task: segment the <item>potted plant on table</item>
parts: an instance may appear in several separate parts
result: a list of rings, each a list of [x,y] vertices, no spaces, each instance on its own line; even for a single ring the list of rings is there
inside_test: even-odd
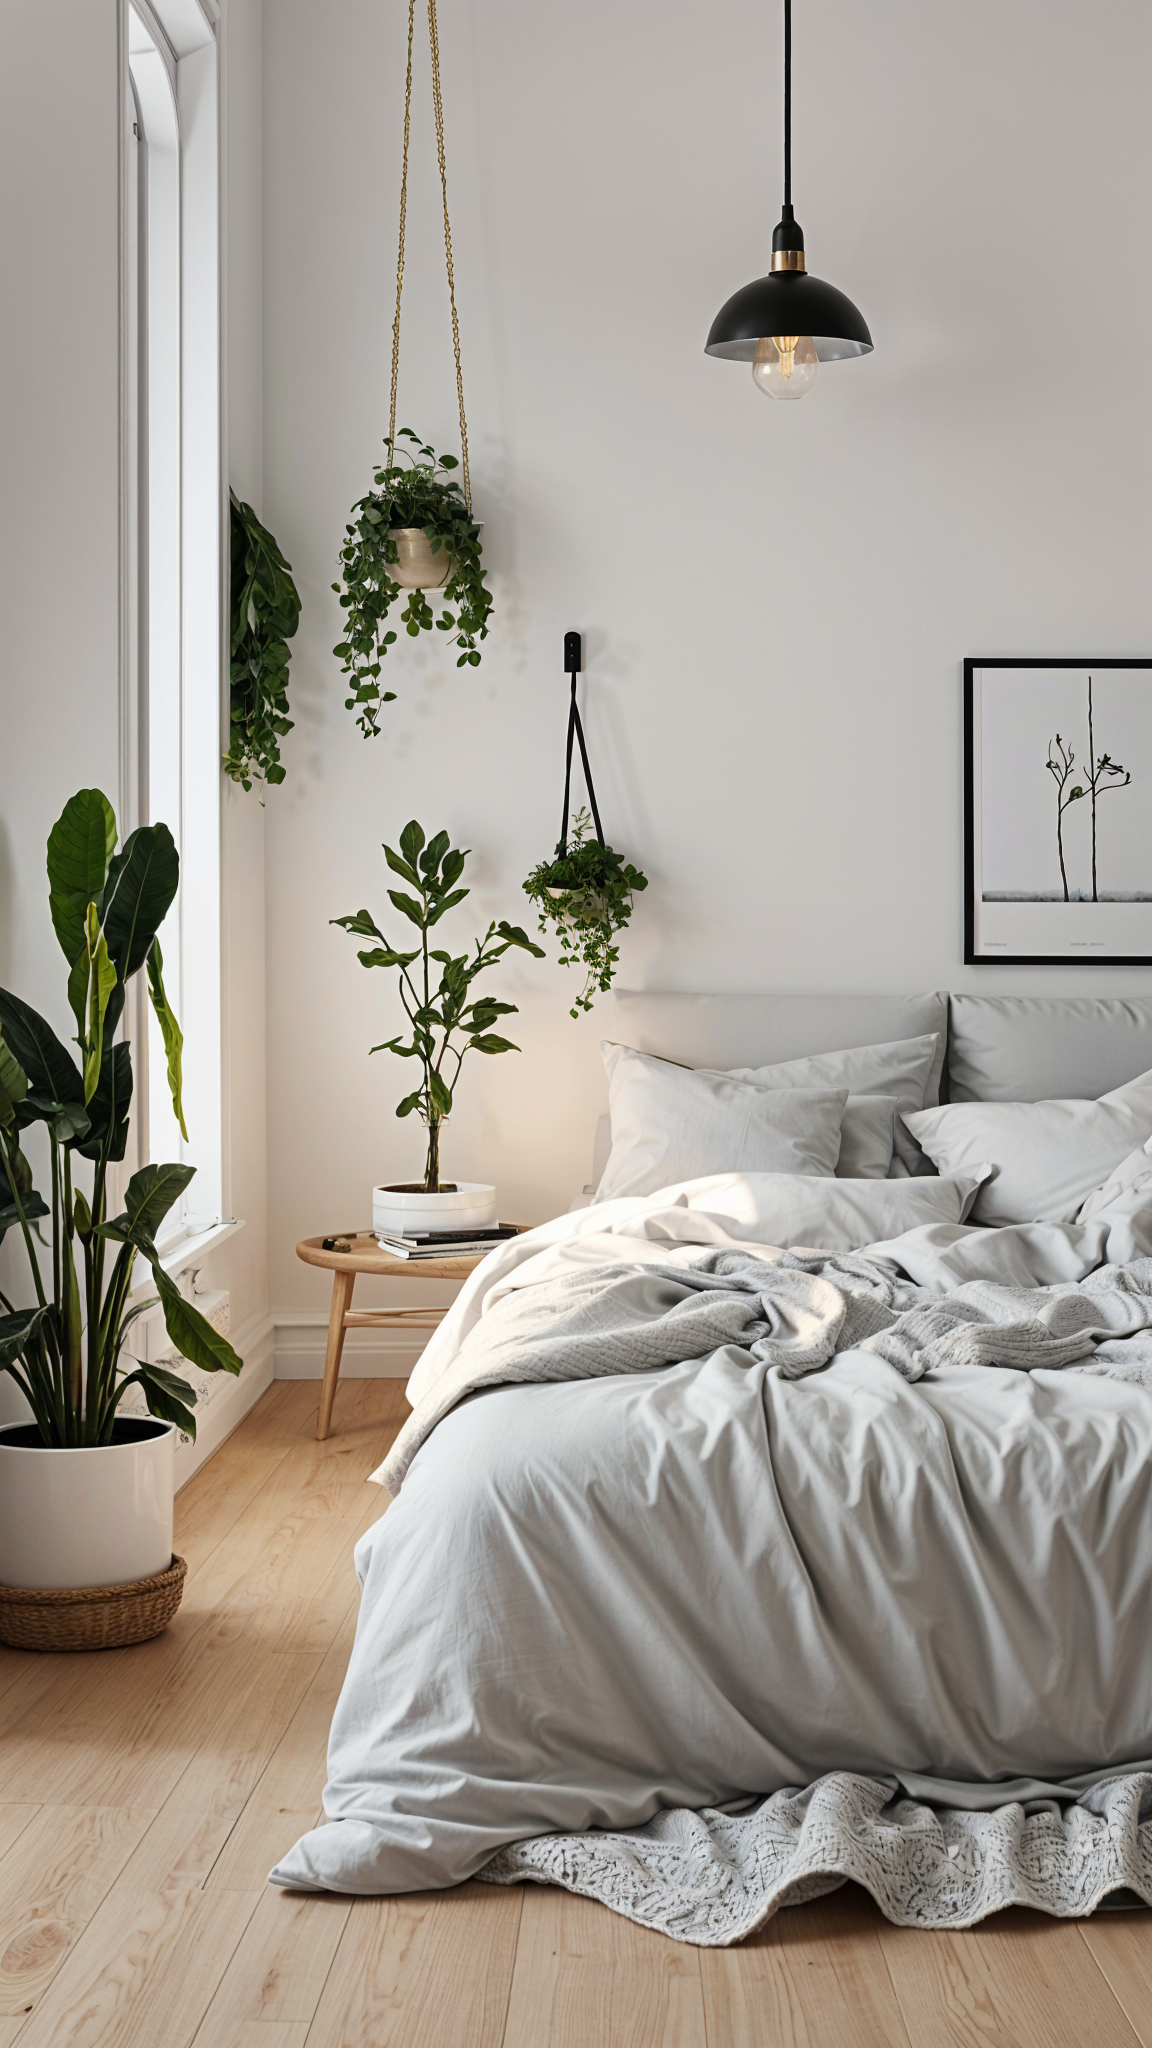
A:
[[[27,1257],[32,1300],[22,1307],[0,1294],[0,1370],[10,1373],[32,1410],[32,1421],[0,1429],[0,1638],[40,1648],[140,1640],[162,1627],[179,1601],[183,1571],[171,1554],[176,1429],[195,1437],[194,1392],[176,1372],[124,1354],[129,1332],[157,1300],[132,1301],[136,1259],[150,1267],[169,1336],[180,1353],[199,1368],[240,1373],[243,1361],[180,1292],[161,1264],[155,1237],[196,1169],[181,1163],[147,1165],[128,1178],[120,1211],[109,1214],[109,1183],[126,1150],[133,1082],[130,1047],[116,1039],[129,981],[143,970],[165,1048],[173,1105],[182,1130],[181,1033],[166,994],[158,930],[177,892],[180,859],[165,824],[138,828],[117,851],[116,815],[100,790],[81,790],[65,807],[48,840],[49,907],[68,968],[68,1000],[76,1022],[76,1059],[41,1016],[14,993],[0,988],[0,1235],[19,1230]],[[113,1602],[96,1636],[89,1623],[78,1641],[50,1640],[84,1619],[67,1601],[92,1604],[91,1589],[127,1586],[150,1582],[139,1600]],[[40,1193],[20,1139],[37,1123],[47,1138],[49,1185]],[[131,1386],[143,1389],[148,1416],[121,1416],[118,1405]]]
[[[478,665],[482,657],[476,642],[486,637],[493,598],[485,582],[480,534],[459,484],[448,474],[459,466],[453,455],[439,456],[409,428],[396,436],[413,442],[415,453],[386,441],[387,464],[374,473],[375,490],[353,507],[340,557],[344,581],[333,586],[346,613],[344,637],[333,650],[352,682],[346,703],[366,737],[378,735],[381,705],[395,699],[395,692],[380,688],[381,666],[398,633],[386,624],[394,604],[405,589],[411,593],[399,619],[411,638],[435,627],[448,634],[458,650],[457,667]],[[446,604],[437,619],[424,593],[430,589],[441,591]]]
[[[384,1230],[481,1228],[495,1221],[496,1191],[492,1184],[443,1181],[440,1176],[440,1129],[450,1114],[463,1060],[469,1050],[492,1056],[520,1048],[491,1029],[500,1017],[517,1013],[517,1005],[473,993],[475,983],[510,950],[518,948],[540,959],[543,954],[522,929],[503,920],[491,922],[471,954],[454,955],[429,943],[440,919],[471,892],[460,885],[468,852],[451,847],[448,832],[440,831],[429,841],[415,819],[400,834],[399,850],[383,846],[389,868],[408,885],[408,890],[389,889],[391,905],[419,933],[417,946],[406,950],[392,945],[366,909],[330,921],[354,935],[377,942],[357,955],[363,967],[394,970],[411,1034],[398,1036],[370,1050],[386,1050],[419,1063],[421,1082],[400,1101],[395,1114],[402,1118],[418,1112],[429,1133],[424,1180],[373,1188],[373,1226]]]

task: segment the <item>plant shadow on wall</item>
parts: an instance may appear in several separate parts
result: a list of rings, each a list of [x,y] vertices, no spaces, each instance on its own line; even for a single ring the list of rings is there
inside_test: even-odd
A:
[[[415,819],[402,830],[399,850],[383,845],[387,865],[409,888],[388,890],[393,909],[419,933],[417,946],[408,949],[392,946],[367,909],[330,921],[353,935],[378,942],[357,955],[363,967],[394,970],[411,1033],[373,1047],[419,1063],[420,1081],[397,1105],[397,1118],[418,1114],[429,1133],[423,1188],[427,1194],[454,1192],[454,1185],[440,1180],[440,1129],[451,1113],[462,1064],[468,1050],[491,1056],[520,1049],[492,1029],[499,1018],[517,1013],[517,1005],[473,993],[474,984],[510,950],[517,949],[542,959],[543,953],[519,926],[493,920],[472,953],[454,954],[430,943],[430,936],[443,917],[467,898],[470,890],[460,886],[468,853],[452,847],[446,830],[428,839]]]
[[[182,1131],[181,1078],[182,1035],[165,994],[158,931],[177,893],[180,858],[165,824],[140,827],[116,851],[117,827],[112,807],[99,790],[82,790],[67,803],[48,840],[49,905],[52,922],[68,967],[68,1000],[77,1024],[78,1063],[39,1014],[8,990],[0,990],[0,1235],[18,1228],[25,1244],[35,1302],[22,1308],[0,1295],[0,1362],[30,1403],[43,1447],[107,1446],[116,1440],[117,1406],[132,1385],[140,1385],[151,1415],[195,1437],[194,1392],[176,1373],[142,1360],[120,1361],[133,1323],[156,1307],[155,1299],[130,1305],[136,1257],[150,1265],[169,1337],[182,1356],[207,1371],[241,1372],[242,1360],[164,1273],[155,1241],[161,1224],[196,1172],[184,1163],[148,1165],[130,1176],[120,1214],[107,1216],[108,1169],[125,1157],[133,1083],[130,1047],[115,1040],[129,981],[142,969],[163,1039],[173,1106]],[[36,1189],[19,1137],[34,1122],[46,1126],[52,1181],[47,1199]],[[92,1167],[88,1195],[74,1183],[80,1161]],[[39,1223],[50,1222],[50,1242],[41,1237]]]

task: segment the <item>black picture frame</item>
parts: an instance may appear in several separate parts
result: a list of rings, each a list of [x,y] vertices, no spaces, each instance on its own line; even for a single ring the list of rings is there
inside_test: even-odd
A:
[[[987,671],[1017,670],[1102,672],[1113,671],[1152,671],[1152,656],[1104,657],[967,657],[964,663],[964,965],[1053,966],[1129,966],[1152,965],[1152,943],[1146,930],[1141,942],[1149,950],[1066,950],[1062,952],[1012,951],[1004,943],[983,943],[977,893],[981,888],[979,839],[981,820],[977,815],[982,778],[977,713],[977,697]],[[1149,690],[1149,719],[1152,732],[1152,688]],[[1096,901],[1082,906],[1096,911]],[[1141,923],[1148,927],[1150,918],[1142,916]],[[1152,809],[1149,830],[1152,841]]]

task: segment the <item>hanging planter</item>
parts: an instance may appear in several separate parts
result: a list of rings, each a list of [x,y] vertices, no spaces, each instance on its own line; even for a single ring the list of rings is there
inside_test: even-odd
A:
[[[382,661],[399,636],[387,619],[405,590],[410,594],[397,619],[412,638],[434,627],[449,634],[457,646],[457,666],[480,664],[477,640],[485,637],[492,602],[481,560],[480,530],[452,473],[459,465],[450,454],[440,457],[409,428],[398,436],[414,445],[397,449],[398,458],[374,474],[375,490],[355,507],[340,557],[345,581],[334,586],[346,611],[345,638],[334,649],[352,683],[347,702],[366,738],[378,734],[380,706],[395,699],[395,692],[382,689],[380,677]],[[445,602],[437,618],[424,592],[436,591]]]
[[[438,589],[444,586],[455,568],[454,560],[436,536],[424,527],[391,528],[390,537],[395,544],[397,552],[394,580],[404,589]]]
[[[619,956],[617,936],[630,921],[634,895],[647,887],[647,877],[605,842],[594,792],[576,693],[581,660],[580,634],[565,635],[565,668],[572,678],[567,740],[564,802],[561,837],[552,859],[539,864],[523,883],[525,892],[540,910],[539,930],[555,927],[561,964],[581,966],[586,980],[569,1014],[574,1018],[591,1010],[594,995],[610,989]],[[573,740],[578,741],[592,813],[583,807],[575,813],[569,838],[569,813]]]
[[[410,637],[435,629],[446,632],[457,649],[457,667],[479,665],[478,641],[486,637],[492,602],[482,565],[481,528],[472,515],[467,433],[448,203],[435,0],[428,0],[433,102],[443,206],[444,241],[454,349],[462,458],[436,454],[411,428],[401,428],[399,438],[413,443],[413,449],[398,448],[396,427],[402,288],[403,284],[415,0],[409,0],[407,66],[399,236],[391,374],[390,419],[385,466],[373,472],[375,489],[353,507],[340,556],[343,580],[333,586],[346,613],[344,636],[334,649],[351,684],[345,707],[354,711],[364,737],[378,735],[381,705],[395,700],[395,692],[381,688],[381,664],[399,636],[387,621],[403,590],[411,593],[398,619]],[[441,592],[446,606],[437,618],[423,592]],[[460,482],[449,475],[459,467]]]

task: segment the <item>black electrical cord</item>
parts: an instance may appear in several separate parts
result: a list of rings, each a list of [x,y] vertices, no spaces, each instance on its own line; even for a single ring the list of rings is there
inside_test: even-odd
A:
[[[787,211],[791,203],[791,0],[784,0],[784,206]]]

